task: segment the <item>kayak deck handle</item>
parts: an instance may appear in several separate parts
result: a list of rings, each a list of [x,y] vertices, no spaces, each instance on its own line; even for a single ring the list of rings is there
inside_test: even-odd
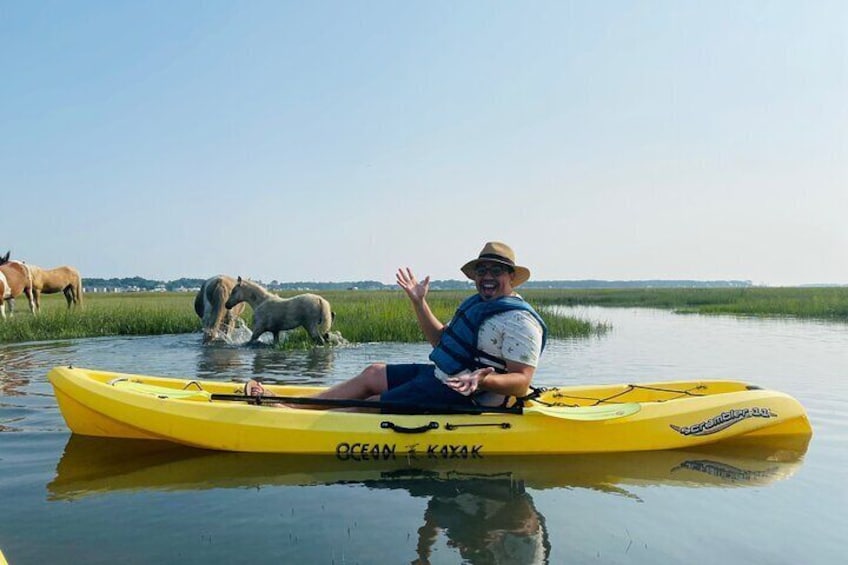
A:
[[[381,429],[390,429],[398,433],[409,434],[423,433],[433,429],[438,429],[439,426],[438,422],[432,421],[427,424],[417,427],[411,428],[398,425],[390,421],[382,421],[380,425]]]
[[[457,424],[445,423],[445,430],[451,431],[459,428],[474,427],[496,427],[502,429],[510,429],[512,425],[508,422],[502,422],[498,423],[477,423],[461,424]]]

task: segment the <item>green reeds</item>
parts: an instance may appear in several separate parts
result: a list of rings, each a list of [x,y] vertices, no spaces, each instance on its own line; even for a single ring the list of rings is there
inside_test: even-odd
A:
[[[194,295],[190,293],[141,293],[97,294],[86,294],[84,308],[68,311],[61,295],[43,296],[41,314],[34,317],[29,312],[25,300],[17,299],[17,314],[0,325],[0,343],[122,335],[150,335],[199,332],[202,325],[193,308]],[[328,291],[319,293],[329,300],[335,313],[332,331],[338,331],[347,341],[357,343],[380,342],[419,342],[425,340],[409,302],[403,291]],[[605,331],[605,326],[556,314],[542,307],[542,313],[550,330],[550,338],[584,336]],[[427,299],[435,315],[442,321],[447,321],[457,306],[470,293],[455,291],[432,291]],[[305,348],[313,345],[305,331],[300,329],[290,332],[281,348]],[[252,311],[247,307],[243,318],[252,327]],[[287,298],[298,293],[288,292],[280,295]]]
[[[42,310],[36,317],[30,314],[25,298],[16,299],[16,314],[0,322],[0,343],[50,340],[105,336],[132,335],[153,335],[194,332],[200,330],[200,321],[193,309],[193,295],[175,293],[133,293],[135,294],[86,295],[84,308],[68,310],[61,295],[42,296]]]
[[[562,338],[594,335],[608,331],[606,325],[556,314],[552,306],[578,304],[625,307],[650,307],[672,309],[682,312],[811,318],[848,322],[848,287],[831,288],[633,289],[612,290],[522,289],[522,295],[541,313],[549,328],[549,338]],[[88,293],[85,298],[85,308],[68,311],[61,295],[42,296],[42,313],[35,317],[30,314],[25,299],[17,298],[15,317],[0,322],[0,343],[5,343],[122,335],[152,335],[200,332],[201,324],[193,309],[194,293],[138,293],[102,294]],[[399,291],[323,291],[317,292],[329,300],[336,315],[332,329],[351,342],[419,342],[425,340],[405,293]],[[427,300],[438,319],[447,321],[457,306],[470,293],[462,291],[431,291]],[[281,348],[310,348],[311,343],[304,330],[294,330]],[[252,326],[252,311],[248,307],[243,318]],[[298,293],[288,292],[280,295],[286,297]]]
[[[401,291],[328,291],[319,293],[329,300],[336,315],[333,326],[347,341],[360,343],[375,342],[415,342],[424,341],[424,336],[418,326],[415,314],[405,294]],[[549,336],[555,338],[580,337],[601,333],[609,329],[604,325],[557,314],[543,307],[540,312],[549,328]],[[466,291],[431,291],[428,296],[428,303],[435,316],[443,322],[448,320],[462,300],[470,295]],[[304,331],[291,332],[283,347],[290,348],[309,346],[309,339]],[[284,293],[284,297],[296,293]]]
[[[848,287],[779,287],[775,288],[757,287],[741,288],[680,288],[658,289],[601,289],[585,290],[553,289],[524,291],[525,298],[537,304],[581,305],[592,305],[626,307],[649,307],[671,309],[681,312],[708,314],[725,314],[811,318],[840,321],[848,321]]]

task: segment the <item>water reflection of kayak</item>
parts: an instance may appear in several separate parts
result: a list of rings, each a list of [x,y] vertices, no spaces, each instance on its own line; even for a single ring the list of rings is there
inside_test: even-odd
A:
[[[786,438],[766,444],[760,439],[752,445],[737,445],[693,451],[676,450],[614,454],[510,457],[483,457],[476,459],[450,459],[426,457],[368,460],[343,460],[335,456],[305,456],[220,452],[193,449],[166,442],[143,440],[120,440],[71,436],[56,470],[56,476],[47,486],[50,499],[70,499],[118,491],[161,490],[192,490],[294,485],[360,484],[375,488],[402,488],[414,494],[435,496],[444,488],[456,489],[458,485],[482,484],[491,489],[498,483],[538,489],[578,487],[626,494],[625,486],[668,485],[688,487],[733,487],[762,486],[791,476],[802,464],[808,438]]]

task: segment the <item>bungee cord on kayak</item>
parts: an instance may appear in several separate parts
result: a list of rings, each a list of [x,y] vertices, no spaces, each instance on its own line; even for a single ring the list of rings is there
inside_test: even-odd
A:
[[[693,391],[706,389],[704,385],[697,384],[686,390],[671,389],[667,388],[652,386],[632,384],[628,384],[625,389],[612,395],[603,398],[574,396],[563,393],[559,388],[555,387],[538,389],[541,393],[537,394],[535,388],[533,393],[519,400],[528,400],[533,399],[542,404],[549,406],[593,406],[616,401],[627,401],[624,397],[632,392],[641,390],[655,392],[669,393],[673,395],[666,399],[658,399],[655,401],[660,402],[677,398],[704,396],[704,394],[698,394]],[[551,397],[557,400],[553,402],[547,402],[537,399],[542,392],[549,393]],[[591,404],[571,403],[561,401],[562,398],[568,398],[578,401],[591,401]]]

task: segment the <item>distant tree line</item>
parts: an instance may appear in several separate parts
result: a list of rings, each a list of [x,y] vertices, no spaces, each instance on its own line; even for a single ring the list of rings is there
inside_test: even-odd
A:
[[[718,280],[708,281],[686,280],[590,280],[556,281],[529,281],[521,287],[542,289],[547,288],[566,288],[585,289],[608,288],[613,289],[620,288],[624,289],[629,288],[738,288],[754,286],[751,280]]]
[[[170,281],[153,280],[135,276],[137,277],[111,278],[106,279],[102,278],[84,277],[83,283],[86,290],[93,289],[103,290],[124,289],[130,289],[144,291],[164,290],[171,291],[193,288],[199,288],[206,279],[182,278]]]
[[[556,288],[593,289],[606,288],[736,288],[753,286],[751,281],[732,280],[724,281],[672,280],[621,280],[617,281],[599,280],[552,280],[548,281],[528,281],[522,287],[535,289]],[[190,290],[199,288],[206,279],[196,278],[183,278],[167,281],[145,279],[141,277],[109,278],[87,278],[83,279],[86,290],[106,290],[171,291]],[[399,288],[394,284],[386,284],[376,281],[317,282],[313,281],[283,282],[272,280],[271,282],[255,281],[272,290],[395,290]],[[471,281],[455,280],[433,280],[430,289],[439,290],[461,290],[472,286]]]

